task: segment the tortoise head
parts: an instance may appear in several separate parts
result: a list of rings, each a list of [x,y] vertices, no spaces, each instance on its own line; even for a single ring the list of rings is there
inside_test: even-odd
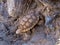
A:
[[[20,34],[21,33],[21,29],[17,29],[16,32],[16,34]]]

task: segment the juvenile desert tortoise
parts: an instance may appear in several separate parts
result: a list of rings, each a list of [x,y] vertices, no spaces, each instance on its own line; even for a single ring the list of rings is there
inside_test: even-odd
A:
[[[40,15],[38,11],[37,13],[36,10],[29,10],[25,16],[24,16],[20,19],[19,20],[19,25],[17,31],[16,29],[16,34],[24,33],[25,32],[30,30],[31,29],[38,23]]]

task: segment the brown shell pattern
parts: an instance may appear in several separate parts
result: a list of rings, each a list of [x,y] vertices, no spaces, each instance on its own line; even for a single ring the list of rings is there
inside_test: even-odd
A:
[[[19,21],[19,25],[18,29],[20,29],[20,32],[25,32],[33,28],[37,23],[39,19],[39,16],[38,15],[33,12],[35,11],[29,11],[31,12],[27,12],[29,13],[27,14],[23,17],[21,17],[23,18],[19,20],[20,22]]]

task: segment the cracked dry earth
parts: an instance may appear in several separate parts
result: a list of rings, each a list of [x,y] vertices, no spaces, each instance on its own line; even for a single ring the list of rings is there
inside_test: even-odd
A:
[[[28,36],[26,35],[27,36],[27,40],[23,40],[24,36],[18,35],[15,32],[16,32],[18,24],[19,25],[19,23],[18,22],[19,20],[17,20],[18,18],[16,19],[16,17],[9,17],[10,15],[8,15],[7,11],[6,11],[6,8],[4,3],[2,4],[2,3],[0,3],[0,45],[60,45],[60,3],[59,2],[56,3],[56,5],[54,5],[55,3],[52,2],[52,3],[47,0],[45,1],[44,0],[39,0],[39,1],[43,2],[44,5],[46,5],[47,4],[47,7],[46,6],[39,6],[40,5],[35,2],[32,3],[32,6],[30,8],[33,8],[35,6],[36,7],[37,4],[37,7],[39,7],[40,8],[40,11],[43,15],[46,18],[44,20],[46,21],[44,23],[42,23],[42,25],[35,25],[35,27],[33,29],[31,29],[32,30],[32,32],[29,31],[28,32],[26,32],[28,34]],[[43,7],[46,7],[45,9],[43,9]],[[18,13],[21,13],[21,11],[20,12],[17,11]],[[19,15],[20,18],[22,15]],[[20,10],[22,10],[22,8]],[[44,10],[43,12],[42,10]],[[15,16],[17,16],[16,14]],[[16,1],[17,2],[17,1]],[[46,2],[47,1],[47,2]],[[49,3],[48,2],[49,2]],[[50,4],[51,3],[51,4]],[[17,6],[18,7],[18,6]],[[18,9],[17,9],[18,10]],[[50,10],[51,10],[51,11]],[[13,16],[14,16],[14,15]]]

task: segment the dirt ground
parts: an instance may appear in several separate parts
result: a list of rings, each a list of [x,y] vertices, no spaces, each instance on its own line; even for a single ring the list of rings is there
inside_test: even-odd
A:
[[[10,15],[8,15],[7,11],[5,6],[6,4],[3,3],[0,3],[0,45],[60,45],[60,1],[57,1],[55,0],[56,2],[53,1],[52,2],[49,2],[50,0],[49,1],[47,0],[44,1],[44,0],[42,0],[42,1],[41,0],[38,0],[41,1],[45,6],[41,6],[39,4],[37,4],[37,7],[39,7],[40,8],[40,11],[43,15],[44,16],[44,19],[42,21],[44,20],[44,23],[41,23],[41,25],[35,25],[35,27],[33,29],[31,29],[32,30],[32,32],[30,31],[27,32],[28,35],[26,36],[26,40],[24,40],[24,38],[25,36],[17,35],[15,32],[16,32],[17,29],[17,26],[18,26],[18,21],[17,21],[18,18],[16,19],[17,14],[15,17],[10,17]],[[31,8],[34,8],[34,5],[36,5],[36,2],[34,2],[32,5]],[[46,7],[45,10],[44,10],[44,7]],[[22,15],[19,15],[21,17]],[[43,9],[44,11],[42,11]],[[46,6],[46,5],[48,5]],[[17,9],[18,10],[18,9]],[[14,15],[13,16],[14,16]]]

